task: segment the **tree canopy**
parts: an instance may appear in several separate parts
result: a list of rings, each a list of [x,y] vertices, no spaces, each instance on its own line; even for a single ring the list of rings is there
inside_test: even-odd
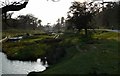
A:
[[[69,23],[69,27],[70,26],[74,29],[78,29],[79,31],[83,29],[85,29],[85,33],[87,36],[87,29],[90,28],[91,28],[90,23],[93,18],[93,17],[98,10],[97,11],[97,6],[95,5],[84,2],[85,3],[75,2],[77,1],[73,2],[71,8],[70,6],[70,11],[68,12],[69,16],[67,22]]]
[[[95,20],[96,18],[97,25],[105,28],[114,29],[120,29],[120,25],[119,27],[120,23],[120,2],[109,2],[109,4],[108,2],[104,8],[104,10],[99,13],[96,17]]]

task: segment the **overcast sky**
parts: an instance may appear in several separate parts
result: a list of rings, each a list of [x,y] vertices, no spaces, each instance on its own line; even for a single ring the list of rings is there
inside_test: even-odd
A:
[[[71,6],[71,2],[76,1],[81,1],[79,2],[87,1],[91,1],[89,0],[61,0],[58,2],[53,2],[50,0],[29,0],[28,5],[26,6],[27,7],[19,11],[15,12],[14,13],[13,17],[16,17],[21,14],[23,15],[28,14],[32,14],[36,17],[42,20],[42,24],[44,25],[48,23],[54,24],[57,20],[59,18],[68,16],[67,15],[68,10],[69,12],[69,7]],[[17,1],[15,0],[13,0],[13,1]],[[112,1],[112,0],[108,0],[110,1]],[[10,1],[12,1],[10,0],[8,0]],[[105,0],[107,1],[109,1],[107,0]]]
[[[29,2],[26,8],[22,9],[21,11],[15,12],[14,11],[14,16],[13,17],[17,16],[15,15],[24,14],[32,14],[36,17],[37,17],[42,20],[42,24],[44,25],[48,23],[54,24],[57,20],[59,18],[67,16],[67,11],[69,11],[69,6],[70,8],[71,2],[74,0],[61,0],[58,2],[53,2],[50,0],[49,1],[45,0],[29,0]]]

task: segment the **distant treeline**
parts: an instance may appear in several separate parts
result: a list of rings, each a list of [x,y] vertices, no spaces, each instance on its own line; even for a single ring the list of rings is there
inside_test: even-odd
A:
[[[13,13],[9,13],[8,12],[7,17],[6,21],[3,15],[2,20],[2,28],[3,30],[10,29],[29,29],[34,30],[39,27],[41,26],[41,20],[40,20],[32,15],[33,14],[21,15],[20,15],[16,18],[11,18],[11,17]]]
[[[64,19],[64,16],[61,23],[58,21],[58,22],[53,29],[58,29],[62,30],[62,28],[63,26],[67,28],[74,28],[72,27],[79,29],[81,29],[85,27],[85,25],[86,25],[91,22],[91,24],[88,24],[94,26],[94,28],[101,28],[116,29],[120,29],[120,1],[118,2],[110,2],[105,4],[104,3],[102,4],[103,3],[95,5],[94,6],[93,8],[91,4],[90,7],[91,8],[88,8],[89,12],[88,11],[87,13],[86,9],[82,9],[84,8],[83,4],[75,2],[77,3],[74,4],[72,8],[73,9],[77,9],[76,10],[78,9],[78,11],[74,11],[72,10],[70,11],[74,12],[72,17],[69,17],[68,15],[68,19]],[[34,30],[37,29],[42,30],[44,28],[41,24],[42,20],[40,20],[32,15],[33,14],[21,15],[20,15],[16,18],[11,18],[13,14],[14,13],[7,13],[7,18],[6,20],[3,14],[2,19],[2,28],[3,30],[8,29],[30,29]],[[79,15],[82,13],[84,14],[84,11],[86,11],[86,13],[89,15]],[[91,11],[95,11],[96,13],[93,12],[93,13],[89,13],[90,12],[91,12]],[[98,10],[99,8],[99,12],[97,12],[94,10]],[[80,13],[80,8],[83,11],[81,12]],[[99,7],[97,6],[101,5],[103,6]],[[74,6],[75,4],[76,7],[74,8]],[[94,17],[91,16],[94,15]],[[90,18],[89,20],[87,19]],[[104,6],[102,5],[104,4]],[[101,12],[100,10],[101,8]],[[79,6],[80,5],[82,6]],[[85,16],[87,17],[84,17]],[[86,20],[88,21],[85,21]]]

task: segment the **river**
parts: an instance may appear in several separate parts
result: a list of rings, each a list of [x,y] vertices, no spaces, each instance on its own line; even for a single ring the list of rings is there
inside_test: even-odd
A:
[[[40,59],[38,59],[34,62],[32,62],[28,61],[30,62],[26,61],[22,62],[24,61],[17,61],[19,60],[14,61],[8,60],[5,54],[1,52],[0,51],[0,76],[1,76],[1,74],[28,74],[30,72],[34,71],[38,72],[43,71],[47,68],[46,67],[45,65],[44,67],[40,61]]]

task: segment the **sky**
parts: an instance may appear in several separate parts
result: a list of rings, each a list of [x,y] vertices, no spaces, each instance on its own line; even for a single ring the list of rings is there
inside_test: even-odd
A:
[[[14,13],[13,17],[15,17],[19,15],[20,14],[25,14],[23,15],[28,14],[32,14],[36,17],[42,20],[42,24],[44,25],[48,23],[54,24],[58,19],[59,18],[68,16],[67,15],[68,10],[69,12],[69,8],[71,4],[71,2],[75,1],[73,0],[61,0],[58,2],[54,2],[50,0],[49,1],[45,0],[29,0],[29,2],[27,6],[25,6],[27,7],[17,12],[14,12]]]
[[[51,23],[52,24],[57,23],[55,22],[59,19],[57,18],[65,17],[66,19],[67,13],[69,10],[70,5],[71,7],[71,2],[76,1],[84,2],[85,1],[91,1],[89,0],[61,0],[58,2],[54,2],[50,0],[29,0],[28,4],[27,4],[26,8],[23,9],[19,11],[14,12],[13,16],[12,17],[14,18],[18,16],[19,15],[33,14],[36,18],[37,16],[37,18],[42,20],[42,25],[46,25],[47,23]],[[108,0],[110,1],[112,1],[112,0]],[[17,0],[12,0],[15,1]],[[109,1],[107,0],[105,0],[107,1]]]

